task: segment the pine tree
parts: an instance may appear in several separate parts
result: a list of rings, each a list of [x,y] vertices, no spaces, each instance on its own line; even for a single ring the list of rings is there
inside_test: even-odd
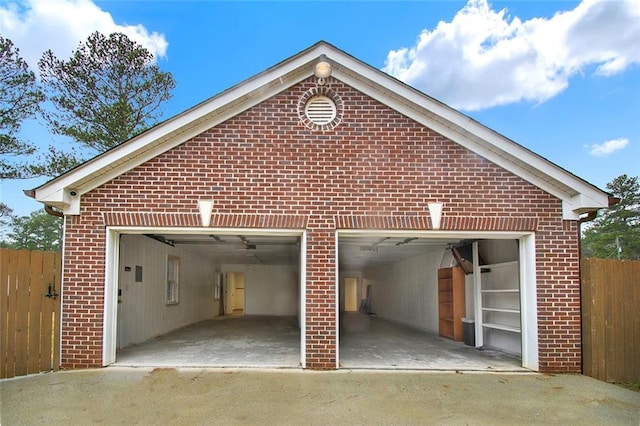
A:
[[[51,106],[43,115],[52,133],[69,137],[77,144],[73,152],[64,152],[53,147],[49,148],[47,167],[40,173],[51,176],[59,174],[87,159],[114,147],[153,126],[161,115],[160,106],[171,97],[175,82],[171,74],[160,70],[149,51],[123,34],[115,32],[108,37],[96,32],[89,36],[86,42],[81,44],[67,61],[59,59],[49,50],[44,53],[38,64],[43,87]]]
[[[625,173],[607,184],[607,189],[616,197],[620,199],[618,203],[610,208],[601,210],[596,219],[587,226],[583,233],[582,246],[583,257],[630,259],[640,259],[640,185],[637,177],[628,177]]]
[[[44,98],[36,83],[35,75],[29,68],[26,62],[20,57],[19,49],[14,46],[11,40],[4,38],[0,34],[0,179],[30,178],[32,174],[25,161],[16,161],[16,157],[28,155],[35,153],[35,147],[27,141],[20,139],[17,135],[22,125],[23,121],[34,116],[38,110],[39,104]]]

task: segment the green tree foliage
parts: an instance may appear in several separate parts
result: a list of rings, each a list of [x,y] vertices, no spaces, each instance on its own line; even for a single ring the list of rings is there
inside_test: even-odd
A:
[[[26,178],[32,176],[32,172],[27,164],[15,161],[15,157],[32,154],[36,151],[33,145],[17,137],[19,131],[24,120],[34,116],[38,110],[39,104],[44,98],[36,83],[35,74],[29,70],[27,63],[20,57],[18,48],[14,47],[12,41],[0,36],[0,179],[15,178]]]
[[[7,234],[6,241],[3,242],[3,247],[18,249],[53,251],[58,251],[61,249],[62,233],[62,219],[58,217],[50,215],[44,211],[44,208],[31,213],[29,216],[13,217],[11,225],[12,230]]]
[[[46,122],[53,133],[70,137],[80,145],[74,152],[63,152],[51,146],[46,169],[40,171],[45,175],[57,175],[83,161],[85,156],[92,156],[105,151],[127,140],[154,125],[161,115],[160,106],[172,97],[171,92],[176,85],[171,73],[161,72],[150,52],[121,33],[115,33],[106,38],[102,33],[95,32],[73,52],[72,57],[65,61],[58,58],[49,50],[44,53],[38,64],[43,87],[51,106],[44,114]]]
[[[587,226],[583,234],[583,257],[633,259],[640,259],[640,185],[637,177],[628,177],[625,173],[607,184],[607,189],[616,197],[620,199],[619,203],[608,209],[601,210],[597,218]]]
[[[6,221],[12,217],[13,217],[13,209],[12,209],[6,204],[2,202],[0,202],[0,224],[4,224],[8,223]]]
[[[7,228],[10,224],[13,218],[14,218],[13,211],[9,206],[4,203],[0,202],[0,245],[4,240],[4,236]]]

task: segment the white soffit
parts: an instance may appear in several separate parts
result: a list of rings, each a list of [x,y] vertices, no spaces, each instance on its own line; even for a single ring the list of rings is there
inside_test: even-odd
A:
[[[321,42],[308,49],[200,104],[164,122],[128,141],[35,189],[35,198],[43,203],[61,208],[68,214],[80,214],[80,196],[122,174],[250,108],[313,75],[313,67],[322,54],[332,63],[333,77],[439,133],[475,153],[519,176],[563,201],[563,215],[565,219],[577,219],[580,213],[608,206],[608,194],[474,120],[326,43]]]

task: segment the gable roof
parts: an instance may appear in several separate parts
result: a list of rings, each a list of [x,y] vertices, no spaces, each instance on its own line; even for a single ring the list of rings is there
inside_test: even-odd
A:
[[[24,193],[49,206],[57,207],[67,214],[79,214],[81,195],[248,109],[313,75],[315,65],[321,58],[332,65],[332,77],[371,97],[509,171],[562,200],[564,219],[576,220],[582,214],[610,206],[610,195],[562,168],[456,110],[436,100],[325,42],[321,41],[303,51],[162,123],[30,191]]]

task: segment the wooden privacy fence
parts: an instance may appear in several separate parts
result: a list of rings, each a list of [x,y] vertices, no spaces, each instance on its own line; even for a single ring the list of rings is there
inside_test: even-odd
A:
[[[584,259],[582,263],[582,316],[583,338],[583,373],[591,377],[608,382],[623,383],[634,383],[640,381],[640,261],[624,261],[609,259]]]
[[[7,378],[45,371],[58,370],[59,366],[60,310],[60,298],[58,294],[60,286],[61,268],[61,253],[20,250],[0,249],[0,378]]]

